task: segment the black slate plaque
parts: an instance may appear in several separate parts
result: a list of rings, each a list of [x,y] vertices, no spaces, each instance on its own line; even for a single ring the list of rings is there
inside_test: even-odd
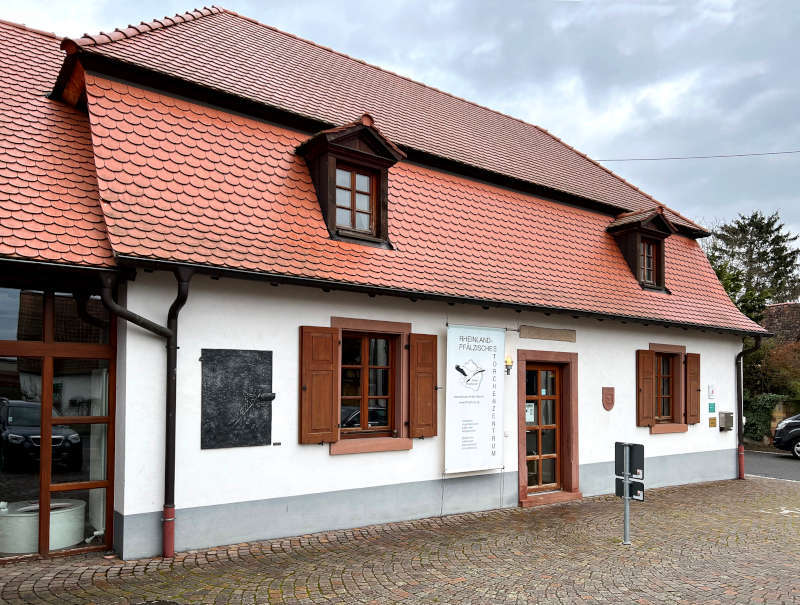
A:
[[[272,351],[212,349],[203,349],[201,353],[202,372],[201,419],[201,449],[208,449],[269,445],[271,440],[272,402],[274,395],[272,391]]]

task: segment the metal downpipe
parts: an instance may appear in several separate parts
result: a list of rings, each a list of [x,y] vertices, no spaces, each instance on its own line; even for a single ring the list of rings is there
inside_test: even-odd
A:
[[[738,436],[737,459],[738,479],[743,480],[745,477],[745,471],[743,437],[743,357],[759,349],[762,343],[762,335],[755,336],[755,342],[754,346],[740,351],[736,356],[735,361],[736,383],[737,409],[737,426]]]
[[[178,283],[178,293],[169,310],[167,325],[170,334],[167,338],[166,395],[164,500],[162,523],[162,531],[163,557],[168,558],[174,557],[175,487],[176,411],[176,384],[178,324],[178,316],[188,297],[189,289],[189,284],[193,271],[186,268],[179,268],[174,272]]]
[[[178,316],[188,297],[189,283],[194,269],[181,267],[174,271],[178,286],[178,292],[169,309],[166,327],[151,321],[118,304],[113,299],[113,289],[116,282],[116,276],[111,274],[102,275],[101,299],[110,312],[140,327],[166,339],[166,393],[164,501],[162,523],[162,553],[165,558],[174,557],[174,531],[175,509],[174,499],[175,485],[175,452],[176,410],[177,338]]]

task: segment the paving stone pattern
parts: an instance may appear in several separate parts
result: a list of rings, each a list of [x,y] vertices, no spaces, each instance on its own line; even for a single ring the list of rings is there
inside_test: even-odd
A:
[[[156,559],[124,562],[93,555],[0,565],[0,600],[4,603],[140,603],[159,600],[178,603],[568,603],[587,601],[622,603],[800,603],[800,483],[761,478],[649,490],[646,504],[633,503],[632,547],[620,545],[622,504],[612,496],[531,509],[513,509],[397,523],[184,553],[171,560]]]

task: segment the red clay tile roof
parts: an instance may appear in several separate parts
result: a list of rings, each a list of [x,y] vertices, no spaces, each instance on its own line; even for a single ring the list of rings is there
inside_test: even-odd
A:
[[[111,242],[116,254],[147,259],[174,261],[421,293],[601,313],[745,331],[763,331],[735,308],[719,283],[697,241],[675,234],[666,240],[666,284],[673,294],[641,290],[607,228],[612,217],[401,161],[389,170],[389,233],[393,250],[333,240],[328,235],[307,167],[294,151],[308,136],[272,124],[87,74],[87,93],[99,187]]]
[[[57,36],[0,21],[0,168],[0,257],[96,266],[114,266],[113,260],[99,203],[96,178],[87,116],[59,102],[47,98],[63,61]]]
[[[106,34],[88,35],[74,41],[86,51],[133,63],[155,71],[339,126],[368,110],[386,136],[396,144],[630,211],[654,208],[659,202],[543,129],[371,65],[220,8],[211,7]],[[675,212],[673,222],[694,229],[703,229]]]

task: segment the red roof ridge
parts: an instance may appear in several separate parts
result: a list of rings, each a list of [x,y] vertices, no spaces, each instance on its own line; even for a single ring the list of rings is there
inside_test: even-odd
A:
[[[142,21],[139,25],[129,25],[124,29],[117,28],[109,33],[103,32],[93,35],[85,33],[82,37],[75,39],[65,39],[64,42],[72,42],[81,47],[91,47],[133,37],[144,33],[161,29],[178,24],[223,12],[221,8],[214,6],[192,10],[181,14],[176,13],[173,17],[166,16],[161,19],[155,19],[149,22]]]
[[[710,234],[706,228],[675,210],[670,207],[664,205],[659,202],[661,206],[673,214],[690,224],[705,232]]]
[[[0,19],[0,24],[7,25],[12,27],[30,32],[41,35],[57,40],[61,40],[63,38],[54,33],[30,27],[24,24],[11,21],[3,19]]]

